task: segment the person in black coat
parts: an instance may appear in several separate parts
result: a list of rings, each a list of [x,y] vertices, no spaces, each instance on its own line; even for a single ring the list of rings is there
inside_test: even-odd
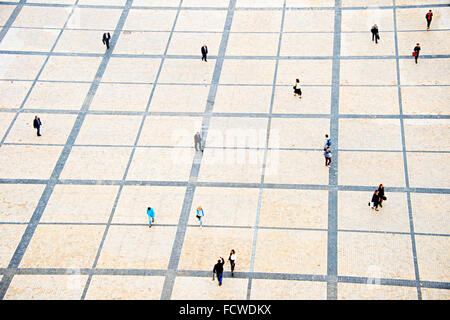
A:
[[[420,49],[421,51],[421,48],[419,44],[420,43],[417,43],[413,50],[414,50],[415,54],[416,52],[415,59],[415,60],[416,65],[418,60]]]
[[[216,273],[219,284],[220,287],[222,285],[223,267],[223,266],[225,262],[223,258],[221,256],[220,258],[217,263],[217,264],[214,265],[213,272],[213,281],[214,279],[214,273],[215,275]]]
[[[205,60],[203,61],[207,62],[207,56],[208,50],[206,44],[204,44],[201,48],[202,57],[202,61]]]
[[[107,49],[109,49],[109,42],[111,38],[109,31],[108,33],[104,33],[103,36],[102,43],[106,45]]]
[[[36,115],[34,120],[33,123],[33,127],[37,129],[37,136],[41,136],[40,132],[40,128],[42,124],[40,118]]]
[[[378,28],[376,24],[375,23],[371,30],[372,34],[372,41],[375,41],[376,44],[379,38],[379,32]]]
[[[378,189],[379,203],[380,207],[382,207],[382,204],[383,200],[386,200],[386,198],[384,194],[384,189],[383,184],[380,184]]]
[[[430,26],[432,19],[433,14],[431,10],[429,10],[429,11],[426,15],[425,17],[427,22],[427,30],[430,29]]]
[[[378,190],[376,190],[373,195],[371,200],[373,204],[372,209],[376,209],[374,210],[379,211],[378,208],[379,203],[379,199],[380,199],[378,194]]]

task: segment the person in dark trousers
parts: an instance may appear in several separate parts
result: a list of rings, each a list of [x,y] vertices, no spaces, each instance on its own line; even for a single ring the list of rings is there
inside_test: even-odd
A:
[[[332,158],[331,152],[329,147],[327,148],[326,148],[324,152],[325,162],[325,166],[329,166],[331,163],[331,156]]]
[[[202,145],[201,141],[202,139],[199,132],[198,132],[194,135],[194,139],[195,147],[196,151],[200,151],[199,150],[203,152]]]
[[[37,136],[41,136],[40,132],[40,128],[42,125],[40,118],[36,115],[34,120],[33,123],[33,127],[37,129]]]
[[[382,209],[382,202],[387,199],[386,198],[384,194],[384,188],[383,184],[380,184],[378,189],[379,203],[379,204]]]
[[[420,43],[417,43],[413,50],[415,50],[412,52],[416,54],[414,55],[415,59],[415,62],[417,65],[418,61],[419,53],[421,49],[420,45],[418,44]]]
[[[373,194],[371,202],[372,202],[372,209],[376,209],[374,210],[379,211],[378,208],[379,203],[379,199],[380,199],[378,194],[378,190],[375,190],[374,194]],[[369,204],[370,206],[370,203]]]
[[[379,32],[378,28],[376,24],[375,23],[371,30],[372,34],[372,41],[375,41],[375,43],[378,43],[379,37]]]
[[[107,48],[108,51],[109,47],[109,43],[111,38],[109,31],[108,33],[104,33],[103,35],[103,39],[102,40],[103,44],[105,44]]]
[[[207,58],[208,50],[206,44],[204,44],[201,48],[202,57],[202,61],[205,60],[203,61],[207,62]]]
[[[294,96],[298,95],[301,100],[302,94],[302,93],[299,82],[299,79],[296,79],[295,85],[293,86],[294,92]]]
[[[217,263],[217,264],[214,265],[213,272],[213,281],[214,279],[214,274],[218,275],[217,276],[218,282],[220,287],[222,285],[223,267],[223,266],[225,262],[223,258],[221,256],[220,258]]]
[[[433,14],[431,10],[429,10],[429,11],[426,15],[425,17],[427,22],[427,30],[431,29],[430,28],[430,26],[432,19]]]
[[[230,261],[231,271],[231,276],[234,277],[234,273],[236,258],[236,254],[234,249],[232,249],[229,256],[228,261]]]

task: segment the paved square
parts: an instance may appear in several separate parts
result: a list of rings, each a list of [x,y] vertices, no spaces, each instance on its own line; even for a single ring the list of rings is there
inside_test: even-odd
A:
[[[270,299],[389,300],[450,300],[450,212],[449,153],[450,115],[449,64],[450,4],[445,0],[34,0],[0,2],[0,299],[90,300],[111,299],[265,300]],[[211,280],[213,266],[221,255],[225,260],[223,286]],[[384,184],[386,199],[376,212],[369,204],[378,185]],[[326,133],[331,137],[332,164],[325,166],[324,147]],[[236,269],[233,278],[228,260],[231,248],[237,251]],[[379,43],[372,42],[370,29],[376,22],[380,32]],[[33,121],[37,114],[42,121],[41,136],[37,136]],[[425,13],[431,9],[434,14],[430,30],[426,29]],[[417,65],[411,53],[417,42],[422,46]],[[150,229],[147,208],[151,206],[157,215]],[[200,131],[202,151],[195,149],[194,134]],[[301,99],[292,92],[297,78],[301,84]],[[109,50],[102,41],[103,32],[111,35]],[[208,45],[207,61],[202,61],[200,47]],[[201,225],[196,215],[199,205],[204,211]]]

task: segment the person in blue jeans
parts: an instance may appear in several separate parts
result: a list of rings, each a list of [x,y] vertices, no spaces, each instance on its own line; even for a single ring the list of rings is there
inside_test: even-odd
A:
[[[147,212],[147,214],[149,218],[149,228],[153,227],[152,226],[152,222],[154,222],[155,213],[153,209],[154,208],[148,207]]]
[[[200,225],[201,228],[202,226],[202,219],[204,215],[204,212],[201,206],[197,207],[196,213],[196,217],[198,218]]]
[[[223,266],[225,262],[223,258],[221,256],[220,258],[217,263],[217,264],[214,265],[213,272],[213,281],[214,279],[214,273],[215,275],[216,273],[219,284],[220,287],[222,285],[223,267]]]

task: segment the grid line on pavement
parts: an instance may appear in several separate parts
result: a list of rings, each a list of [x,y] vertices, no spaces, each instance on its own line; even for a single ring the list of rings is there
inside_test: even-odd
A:
[[[189,182],[186,191],[174,240],[168,266],[168,272],[165,278],[161,295],[161,300],[167,300],[171,298],[173,289],[175,284],[176,272],[180,260],[188,223],[190,213],[196,186],[195,185],[199,174],[201,162],[203,157],[203,152],[201,151],[195,153],[190,173]],[[224,26],[221,42],[220,42],[218,59],[216,61],[209,89],[208,97],[202,122],[201,135],[201,147],[205,149],[205,143],[207,137],[212,114],[219,81],[221,73],[229,37],[229,32],[233,18],[236,0],[230,0]]]
[[[254,230],[252,245],[251,257],[250,266],[250,272],[252,273],[254,269],[255,257],[256,253],[258,233],[260,216],[261,210],[262,200],[264,188],[263,188],[266,171],[267,163],[267,156],[269,149],[269,143],[271,128],[272,115],[274,102],[279,61],[277,58],[275,65],[272,88],[269,113],[268,114],[268,121],[267,126],[263,160],[262,167],[261,181],[261,185],[259,190],[257,208]],[[286,0],[284,0],[280,26],[279,39],[278,38],[277,57],[281,56],[280,55],[284,24],[285,19],[286,7]],[[251,300],[252,280],[251,275],[248,280],[246,300]]]
[[[417,259],[416,240],[415,242],[414,226],[412,208],[411,197],[410,192],[407,191],[406,194],[409,220],[410,228],[410,232],[412,252],[413,262],[416,280],[416,284],[417,290],[418,300],[422,300],[422,296],[418,263]],[[406,150],[405,133],[404,122],[402,118],[400,120],[400,126],[402,145],[402,151],[405,182],[406,187],[409,188],[410,187],[409,180],[409,176],[407,156]],[[399,114],[402,115],[403,114],[402,105],[402,94],[401,87],[398,87],[398,94]],[[396,59],[397,83],[400,84],[401,82],[400,72],[399,59]],[[393,0],[394,30],[398,29],[397,28],[396,17],[396,9],[395,0]],[[398,40],[397,33],[394,33],[395,52],[398,57]]]

